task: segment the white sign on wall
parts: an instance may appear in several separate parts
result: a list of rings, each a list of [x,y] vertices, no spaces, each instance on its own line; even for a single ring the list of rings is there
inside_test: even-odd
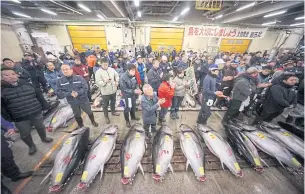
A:
[[[226,38],[247,39],[256,39],[263,38],[268,28],[248,28],[232,27],[228,27],[208,26],[186,26],[185,31],[185,36],[194,37],[213,37]]]

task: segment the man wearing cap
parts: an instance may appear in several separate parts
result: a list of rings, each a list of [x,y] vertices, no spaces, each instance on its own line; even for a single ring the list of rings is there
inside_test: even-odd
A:
[[[259,52],[256,52],[254,56],[251,58],[250,62],[250,66],[253,67],[254,65],[254,67],[259,64],[260,64],[261,60],[261,56],[259,55],[261,55],[261,51],[257,51]]]
[[[148,74],[149,71],[153,66],[154,55],[153,54],[149,54],[151,55],[148,55],[148,61],[146,63],[146,71]]]
[[[179,55],[176,55],[172,62],[171,63],[174,74],[174,76],[177,72],[178,66],[179,61],[180,63],[180,59]]]
[[[152,46],[151,48],[150,42],[146,48],[148,55],[150,55],[152,51]]]
[[[223,92],[217,91],[216,86],[216,80],[217,76],[219,73],[218,65],[214,64],[213,64],[209,66],[209,72],[205,77],[203,81],[203,96],[201,108],[197,119],[197,124],[199,124],[206,125],[209,117],[211,115],[210,108],[213,104],[216,96],[220,97],[224,94],[221,93]]]
[[[157,93],[158,91],[158,89],[161,83],[162,83],[162,79],[161,79],[163,74],[162,70],[159,67],[160,62],[159,61],[155,59],[153,62],[153,66],[149,71],[147,74],[148,83],[152,86],[153,90],[153,91]]]
[[[136,120],[137,122],[140,118],[136,118],[135,114],[136,108],[136,101],[137,95],[141,95],[143,93],[142,92],[138,87],[137,81],[135,77],[137,67],[133,64],[129,63],[127,67],[127,71],[120,77],[120,87],[122,94],[122,98],[123,98],[125,102],[124,113],[124,117],[126,121],[126,127],[131,127],[130,121],[129,118],[129,113],[131,117],[131,120]]]
[[[161,60],[160,67],[163,73],[166,74],[164,73],[169,73],[172,69],[170,65],[167,60],[167,56],[163,55],[161,58]]]
[[[137,57],[137,61],[136,63],[137,69],[140,75],[141,83],[141,89],[146,82],[147,82],[146,71],[146,66],[143,61],[142,57],[139,54]]]
[[[176,49],[177,48],[174,48],[171,53],[172,61],[174,60],[177,54]]]
[[[230,102],[229,107],[223,118],[222,122],[225,126],[226,125],[228,121],[238,116],[242,102],[246,107],[246,102],[250,102],[250,95],[254,92],[256,91],[256,85],[257,81],[258,71],[255,67],[251,67],[247,69],[245,73],[238,76],[233,88],[232,92],[233,94],[232,100]]]

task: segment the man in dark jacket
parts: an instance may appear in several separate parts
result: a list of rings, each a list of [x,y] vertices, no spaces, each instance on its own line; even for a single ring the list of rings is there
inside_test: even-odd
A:
[[[163,74],[162,70],[159,67],[159,62],[158,60],[154,60],[153,62],[153,66],[147,74],[148,83],[151,85],[154,91],[154,92],[158,92],[158,89],[161,83],[162,83],[162,79],[161,79]]]
[[[136,106],[136,101],[137,95],[143,94],[142,93],[142,92],[138,87],[137,81],[135,77],[136,69],[137,68],[134,64],[130,63],[127,67],[127,71],[120,77],[120,87],[122,94],[122,96],[125,102],[124,113],[124,117],[126,121],[126,127],[131,127],[131,126],[129,118],[129,113],[131,117],[131,120],[136,120],[137,122],[140,118],[136,118],[135,114]]]
[[[19,82],[17,74],[12,69],[6,68],[2,68],[1,71],[2,78],[1,95],[1,112],[3,117],[7,120],[14,121],[16,126],[20,133],[21,139],[28,145],[29,149],[30,156],[36,152],[36,147],[32,139],[31,133],[31,129],[33,125],[34,125],[42,141],[48,143],[54,140],[46,136],[45,127],[43,123],[43,116],[41,110],[42,106],[40,105],[42,104],[40,100],[37,96],[37,91],[32,84],[25,82]]]
[[[256,52],[254,56],[251,58],[250,62],[250,66],[253,67],[254,65],[254,67],[260,64],[261,60],[261,56],[259,55],[261,55],[261,51],[257,51],[259,52]]]
[[[225,125],[230,120],[238,116],[240,108],[243,102],[247,100],[251,101],[250,100],[250,96],[256,89],[257,78],[258,74],[258,70],[254,67],[251,67],[245,71],[247,72],[239,76],[234,85],[233,90],[233,96],[231,101],[230,102],[229,107],[223,118],[222,123]]]
[[[148,56],[146,64],[146,72],[148,72],[153,66],[154,55],[151,54],[149,55]]]
[[[18,75],[19,77],[19,82],[31,82],[31,80],[30,75],[28,71],[22,68],[20,64],[15,64],[14,61],[8,58],[4,58],[3,61],[3,62],[2,66],[5,67],[13,69]]]
[[[171,64],[172,66],[172,70],[173,68],[174,75],[176,75],[178,69],[178,65],[180,61],[180,59],[179,55],[176,55]]]
[[[51,62],[48,62],[47,65],[47,69],[44,75],[45,75],[45,77],[49,85],[55,94],[56,94],[57,88],[57,80],[61,77],[63,76],[62,72],[55,69],[55,65]],[[50,93],[51,93],[49,89],[48,95]]]
[[[206,125],[208,119],[211,114],[210,109],[211,105],[212,106],[216,96],[220,96],[224,95],[220,91],[216,92],[217,91],[216,86],[216,79],[219,72],[218,65],[212,64],[214,65],[210,65],[209,70],[209,74],[206,75],[203,81],[203,97],[202,102],[201,109],[198,115],[197,123],[199,124]]]
[[[163,73],[169,73],[172,69],[169,63],[168,64],[167,56],[163,55],[161,58],[161,60],[160,67]]]
[[[150,53],[151,55],[152,49],[152,48],[150,44],[150,42],[146,48],[148,56]]]
[[[295,107],[297,103],[297,96],[295,91],[293,88],[297,81],[297,77],[293,74],[286,74],[281,77],[281,78],[280,82],[272,86],[267,94],[266,99],[263,103],[263,109],[261,115],[256,117],[254,121],[253,120],[253,124],[256,124],[262,121],[270,122],[284,111],[285,108],[290,107]]]
[[[175,58],[177,54],[176,49],[175,47],[171,53],[172,60],[172,62]]]
[[[73,75],[73,71],[69,65],[65,64],[64,63],[61,67],[62,73],[63,71],[64,76],[59,79],[57,83],[57,95],[59,99],[61,99],[66,98],[68,103],[69,103],[73,111],[76,122],[77,122],[79,127],[83,127],[83,121],[81,115],[81,110],[82,110],[87,113],[90,119],[93,126],[96,127],[99,125],[95,122],[93,112],[92,112],[90,104],[87,93],[88,93],[88,85],[86,80],[82,77],[77,75]]]

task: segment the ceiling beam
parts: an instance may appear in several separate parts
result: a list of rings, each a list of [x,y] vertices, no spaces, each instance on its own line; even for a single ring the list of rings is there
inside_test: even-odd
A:
[[[126,17],[123,11],[119,5],[118,5],[116,1],[112,0],[110,0],[110,1],[114,7],[115,7],[122,17]]]

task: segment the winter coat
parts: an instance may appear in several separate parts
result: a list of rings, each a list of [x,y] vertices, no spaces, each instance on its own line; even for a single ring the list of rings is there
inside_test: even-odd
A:
[[[258,82],[259,84],[264,83],[269,83],[270,77],[269,75],[266,76],[264,75],[260,72],[258,76]]]
[[[95,77],[96,83],[99,87],[102,95],[110,95],[116,93],[117,89],[117,87],[116,82],[118,85],[119,81],[119,75],[113,68],[109,67],[108,66],[107,70],[101,68],[96,72]],[[110,78],[111,82],[107,82]]]
[[[233,98],[234,100],[245,101],[254,91],[255,93],[256,87],[255,82],[246,74],[243,74],[237,78],[232,91],[233,91]]]
[[[88,90],[88,86],[87,82],[83,77],[76,75],[71,75],[73,76],[69,77],[64,76],[57,80],[57,95],[59,99],[61,99],[66,98],[69,104],[74,105],[78,105],[83,104],[89,102],[88,96],[87,94]],[[74,91],[78,93],[78,96],[75,98],[71,95],[72,91]]]
[[[295,90],[290,86],[281,81],[277,84],[272,86],[266,96],[266,99],[263,104],[263,108],[264,112],[269,113],[274,113],[283,111],[286,108],[293,104],[295,105],[297,102],[297,96]]]
[[[142,113],[143,123],[146,124],[156,124],[157,116],[157,112],[156,112],[159,107],[158,101],[158,97],[155,95],[154,94],[152,98],[148,97],[150,96],[143,95],[141,101]]]
[[[186,81],[187,81],[185,77],[179,78],[181,77],[177,76],[172,80],[175,84],[176,83],[174,96],[177,96],[184,97],[186,92],[186,89],[185,85]]]
[[[152,67],[153,69],[153,64],[151,62],[147,62],[146,65],[146,72],[148,72]]]
[[[245,66],[243,67],[238,66],[237,69],[237,71],[240,75],[240,73],[244,73],[246,71],[246,67]]]
[[[297,102],[302,105],[304,106],[304,80],[305,79],[301,80],[298,88],[297,98]]]
[[[82,77],[87,81],[89,81],[89,76],[88,67],[85,65],[82,64],[78,65],[74,65],[72,69],[74,74],[74,75],[78,75]]]
[[[46,88],[47,84],[47,82],[44,76],[44,74],[42,70],[42,67],[38,64],[33,61],[23,60],[22,64],[21,64],[24,69],[29,73],[32,83],[35,87],[40,88],[40,84],[43,88]]]
[[[1,93],[1,114],[3,115],[6,120],[18,122],[19,121],[23,121],[35,116],[41,113],[41,109],[42,107],[40,102],[37,97],[37,91],[33,85],[29,83],[23,82],[19,82],[16,86],[2,82]]]
[[[168,72],[172,70],[172,69],[169,63],[168,62],[166,63],[161,62],[160,65],[160,67],[163,73],[170,73]]]
[[[160,86],[158,90],[158,96],[160,99],[164,98],[165,100],[166,101],[162,104],[161,105],[162,108],[169,108],[172,104],[172,99],[174,95],[175,89],[170,87],[170,84],[168,82],[164,81],[163,81]]]
[[[61,71],[53,70],[55,71],[46,70],[45,74],[44,74],[47,81],[50,86],[55,92],[56,94],[57,88],[57,80],[64,75],[63,74]]]
[[[95,65],[97,61],[96,57],[93,55],[91,55],[87,57],[87,61],[88,67],[92,67],[92,69]]]
[[[137,68],[140,75],[140,78],[142,81],[145,80],[146,74],[146,65],[143,63],[139,64],[138,62],[137,64]]]
[[[234,77],[238,75],[236,74],[238,74],[236,69],[232,68],[229,68],[224,70],[224,76],[222,77],[230,76]],[[222,88],[227,87],[233,87],[234,83],[234,79],[232,80],[222,81]]]
[[[152,70],[151,68],[147,74],[148,84],[150,84],[152,87],[154,91],[158,91],[158,89],[160,85],[162,82],[161,78],[160,77],[160,76],[162,72],[162,71],[159,67],[158,69],[152,68]]]
[[[150,54],[152,52],[152,48],[149,44],[146,48],[148,54]]]
[[[136,76],[132,76],[128,74],[130,73],[127,70],[120,78],[120,87],[123,97],[128,98],[134,98],[135,96],[134,90],[138,88],[137,81],[135,77]]]
[[[214,100],[214,99],[216,95],[215,96],[216,88],[216,76],[210,75],[212,74],[207,74],[204,79],[203,82],[203,96],[205,100],[206,98],[206,100],[210,99]]]

